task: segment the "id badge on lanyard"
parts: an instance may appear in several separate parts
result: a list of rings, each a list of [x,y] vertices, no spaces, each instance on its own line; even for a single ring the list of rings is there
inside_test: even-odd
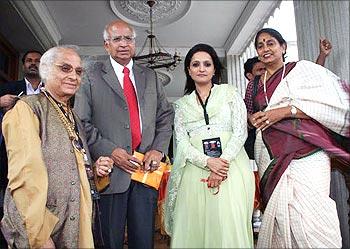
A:
[[[204,154],[210,157],[216,158],[220,157],[222,153],[222,149],[221,142],[219,137],[215,137],[217,138],[211,138],[202,140]]]
[[[202,142],[203,150],[204,154],[210,157],[214,157],[216,158],[220,157],[222,153],[222,149],[220,137],[217,137],[213,138],[203,139]],[[206,108],[211,92],[211,90],[204,104],[198,92],[196,90],[195,92],[203,109],[205,122],[206,122],[206,125],[209,125],[209,117]]]

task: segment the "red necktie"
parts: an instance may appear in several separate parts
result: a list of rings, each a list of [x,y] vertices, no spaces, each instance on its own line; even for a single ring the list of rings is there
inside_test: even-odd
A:
[[[136,93],[133,85],[130,79],[129,74],[130,70],[126,67],[124,67],[123,71],[124,75],[123,84],[124,91],[124,95],[126,99],[128,107],[130,120],[130,125],[132,141],[132,149],[134,150],[138,147],[141,142],[141,134],[140,123],[138,105]]]

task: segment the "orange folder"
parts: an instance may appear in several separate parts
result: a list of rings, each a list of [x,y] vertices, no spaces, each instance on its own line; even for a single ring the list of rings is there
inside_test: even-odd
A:
[[[135,172],[131,175],[131,179],[142,183],[154,188],[158,191],[162,178],[163,174],[170,171],[170,165],[169,165],[165,163],[161,162],[159,168],[156,170],[152,172],[144,172],[140,169]],[[142,161],[144,157],[144,154],[135,151],[133,155],[135,157]]]

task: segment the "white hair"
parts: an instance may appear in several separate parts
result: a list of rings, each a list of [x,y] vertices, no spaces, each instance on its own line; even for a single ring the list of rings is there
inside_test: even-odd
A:
[[[53,47],[46,51],[42,56],[40,60],[39,69],[39,73],[42,81],[46,83],[46,81],[51,72],[54,65],[54,63],[57,57],[62,51],[63,50],[72,50],[78,54],[79,47],[75,45],[62,45],[54,47]]]
[[[111,38],[108,32],[109,27],[110,27],[113,22],[112,22],[108,24],[107,24],[104,29],[103,32],[103,37],[104,41],[106,41],[110,39]],[[136,33],[133,27],[129,25],[129,27],[131,30],[134,38],[136,37]]]

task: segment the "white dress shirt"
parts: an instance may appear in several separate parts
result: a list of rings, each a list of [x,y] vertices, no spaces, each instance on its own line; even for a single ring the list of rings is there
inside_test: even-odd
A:
[[[40,88],[44,85],[42,84],[44,83],[40,82],[36,90],[34,90],[31,83],[25,78],[24,78],[26,85],[26,91],[27,95],[32,95],[41,93],[40,92]]]
[[[124,66],[118,63],[110,56],[110,60],[115,73],[122,88],[123,90],[123,84],[124,74],[123,72]],[[137,89],[133,72],[133,60],[130,60],[130,61],[126,66],[129,70],[130,71],[129,76],[132,83],[134,87],[136,93],[138,105],[139,113],[140,127],[141,133],[142,135],[142,127],[141,114],[140,105],[138,100],[138,98],[139,100],[136,88]]]

